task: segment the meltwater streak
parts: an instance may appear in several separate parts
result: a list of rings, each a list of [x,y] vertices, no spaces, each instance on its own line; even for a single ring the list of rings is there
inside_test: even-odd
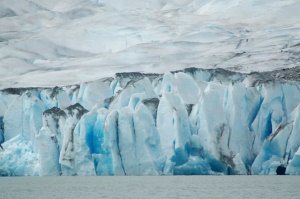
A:
[[[293,176],[198,176],[170,176],[148,177],[141,177],[28,177],[0,178],[0,199],[6,199],[10,198],[17,199],[50,199],[62,198],[66,199],[83,198],[138,198],[162,198],[166,199],[171,198],[214,198],[212,199],[221,198],[239,199],[244,198],[262,198],[267,199],[286,198],[288,199],[299,198],[300,192],[299,188],[300,178]]]

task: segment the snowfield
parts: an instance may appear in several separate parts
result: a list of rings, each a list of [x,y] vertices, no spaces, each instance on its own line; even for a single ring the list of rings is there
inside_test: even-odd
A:
[[[300,2],[296,0],[275,0],[271,2],[267,0],[189,0],[149,0],[140,2],[135,0],[66,0],[62,1],[36,0],[25,1],[7,0],[0,0],[0,88],[14,87],[71,85],[106,77],[113,77],[116,72],[131,72],[162,73],[191,67],[204,68],[225,68],[240,72],[263,71],[299,66],[300,30]]]
[[[0,0],[0,145],[0,176],[93,175],[224,175],[238,174],[273,175],[277,173],[296,175],[300,173],[300,2],[293,0],[280,1],[256,0],[174,0],[137,1],[133,0],[102,0],[28,1]]]

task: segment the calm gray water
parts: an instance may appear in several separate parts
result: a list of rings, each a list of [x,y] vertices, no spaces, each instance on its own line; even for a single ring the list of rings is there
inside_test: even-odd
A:
[[[14,177],[0,178],[0,198],[3,199],[53,199],[60,198],[69,199],[80,198],[82,199],[95,198],[162,198],[166,199],[171,198],[223,198],[230,199],[251,198],[294,199],[300,199],[300,177],[294,176],[163,176],[161,177]]]

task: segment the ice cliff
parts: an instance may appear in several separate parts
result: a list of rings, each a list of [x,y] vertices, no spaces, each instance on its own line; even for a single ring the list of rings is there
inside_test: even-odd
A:
[[[0,91],[0,141],[4,150],[0,149],[0,176],[65,175],[180,175],[221,174],[275,174],[278,167],[286,167],[286,174],[300,174],[300,67],[290,69],[259,73],[244,74],[221,69],[203,69],[189,68],[181,71],[169,72],[162,74],[119,73],[113,78],[107,78],[70,86],[47,88],[9,88]]]

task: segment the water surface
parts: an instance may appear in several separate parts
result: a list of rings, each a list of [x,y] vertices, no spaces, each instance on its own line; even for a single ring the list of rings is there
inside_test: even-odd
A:
[[[274,199],[279,198],[294,199],[300,199],[300,177],[294,176],[172,176],[146,177],[141,177],[4,177],[0,178],[0,198],[3,199],[51,199],[62,198],[66,199],[83,198],[81,199],[96,198],[162,198],[166,199],[171,198],[224,198],[228,199],[253,198],[270,198]]]

